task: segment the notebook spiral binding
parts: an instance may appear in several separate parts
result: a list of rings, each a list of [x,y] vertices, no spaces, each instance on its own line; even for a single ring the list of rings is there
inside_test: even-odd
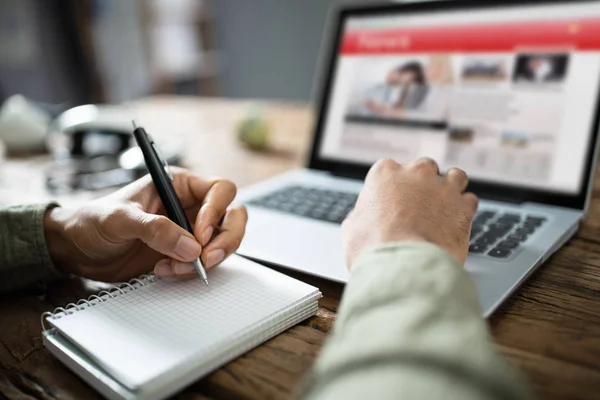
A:
[[[91,295],[86,299],[82,299],[74,303],[70,303],[63,307],[57,307],[52,311],[44,312],[41,316],[41,324],[43,332],[47,332],[48,330],[45,324],[46,319],[58,319],[84,309],[87,307],[92,307],[100,303],[106,302],[109,297],[113,298],[131,291],[155,281],[157,277],[153,274],[146,274],[136,278],[134,278],[127,282],[120,283],[119,285],[114,285],[108,289],[100,291],[99,293]]]

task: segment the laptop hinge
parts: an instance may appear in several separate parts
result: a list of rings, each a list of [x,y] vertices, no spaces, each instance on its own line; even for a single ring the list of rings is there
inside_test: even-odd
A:
[[[328,173],[333,176],[358,180],[364,180],[366,175],[363,171],[362,173],[358,172],[345,170],[332,170]]]
[[[479,193],[478,197],[483,200],[520,205],[524,203],[524,201],[520,199],[517,199],[496,194],[483,193]],[[334,169],[328,172],[331,176],[339,177],[360,180],[364,180],[366,174],[345,169],[343,170],[339,169],[339,170]]]
[[[478,196],[481,200],[485,200],[504,203],[517,204],[519,205],[524,203],[524,201],[520,199],[517,199],[503,196],[499,195],[484,193],[486,194],[478,194]]]

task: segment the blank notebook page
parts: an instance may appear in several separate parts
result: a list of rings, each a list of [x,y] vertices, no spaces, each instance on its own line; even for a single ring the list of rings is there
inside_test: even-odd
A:
[[[316,288],[236,256],[232,256],[221,266],[210,272],[208,288],[200,278],[189,281],[158,280],[123,294],[117,292],[115,297],[49,322],[116,379],[129,388],[135,389],[183,364],[200,364],[210,355],[223,350],[235,340],[240,338],[249,329],[269,320],[261,331],[267,330],[285,317],[274,318],[277,314],[290,309],[295,305],[318,292]]]

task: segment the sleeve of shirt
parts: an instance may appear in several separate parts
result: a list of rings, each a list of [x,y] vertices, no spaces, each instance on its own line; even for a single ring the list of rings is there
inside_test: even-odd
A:
[[[315,400],[352,399],[396,399],[435,398],[468,400],[483,399],[528,399],[530,394],[519,377],[496,352],[490,339],[474,286],[467,272],[450,254],[435,246],[423,243],[388,244],[363,253],[355,264],[339,310],[335,327],[312,371],[305,380],[301,390],[301,398]]]
[[[37,283],[50,281],[61,276],[55,269],[47,249],[43,224],[45,215],[48,209],[58,206],[54,203],[5,207],[0,207],[0,294],[22,289]]]

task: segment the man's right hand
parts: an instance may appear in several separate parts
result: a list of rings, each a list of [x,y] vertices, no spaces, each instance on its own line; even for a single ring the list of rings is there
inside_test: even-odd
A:
[[[456,258],[460,263],[464,263],[467,257],[472,220],[477,209],[478,200],[474,194],[465,192],[469,180],[465,172],[459,169],[452,169],[443,177],[439,175],[438,165],[432,159],[424,158],[411,164],[403,165],[389,159],[380,160],[369,171],[355,208],[344,222],[342,228],[347,266],[350,268],[360,253],[367,248],[385,243],[415,241],[432,243],[446,250]]]

